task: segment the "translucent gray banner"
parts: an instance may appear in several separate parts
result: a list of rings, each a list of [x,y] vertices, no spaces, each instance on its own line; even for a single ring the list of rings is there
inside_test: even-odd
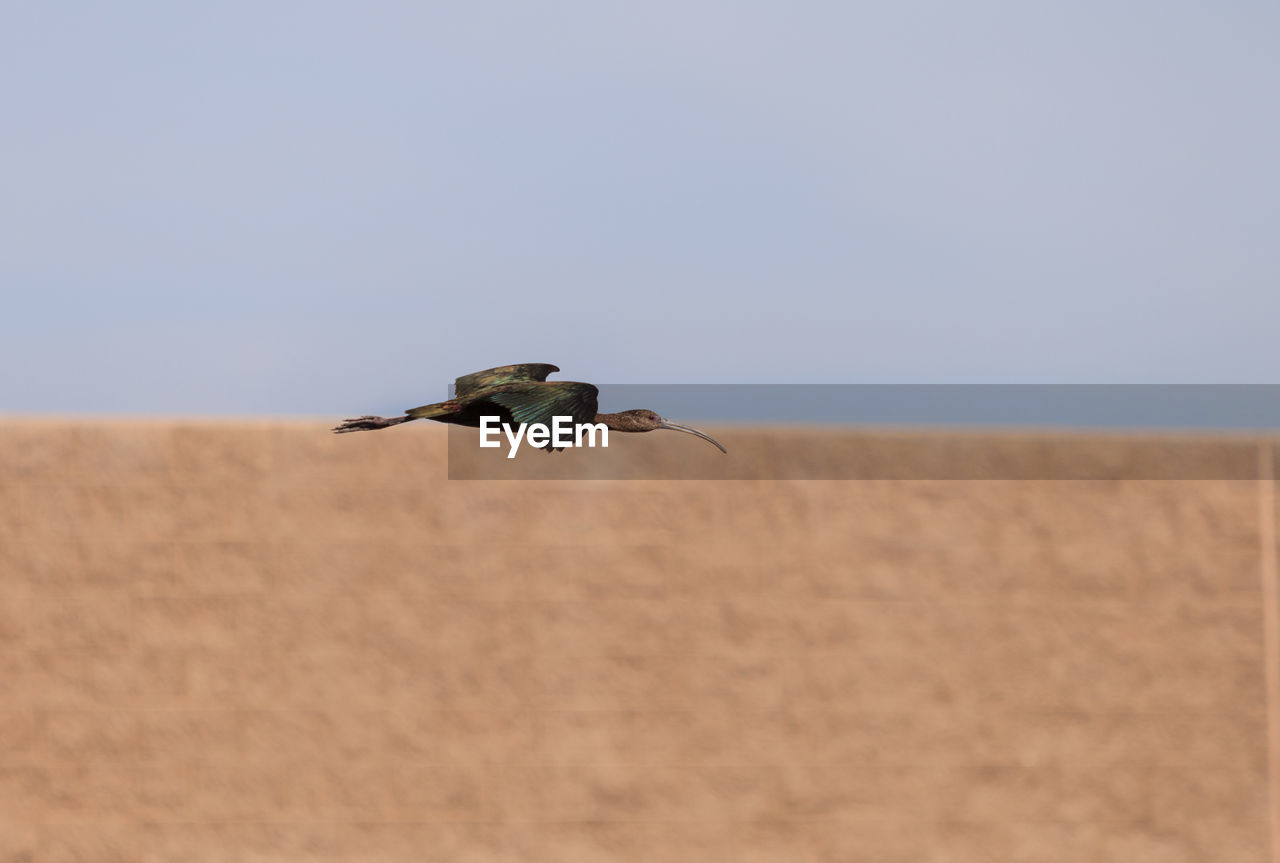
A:
[[[646,408],[673,422],[700,428],[725,444],[727,455],[695,436],[664,430],[641,433],[610,432],[608,448],[572,448],[552,454],[522,444],[511,459],[509,442],[499,435],[499,447],[481,449],[478,429],[451,429],[448,474],[453,479],[1250,479],[1258,477],[1259,442],[1280,429],[1280,385],[599,385],[601,412]]]

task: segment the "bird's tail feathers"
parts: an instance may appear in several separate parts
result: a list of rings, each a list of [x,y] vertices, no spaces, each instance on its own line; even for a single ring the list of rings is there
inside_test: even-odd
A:
[[[456,413],[459,407],[457,401],[451,400],[443,402],[412,408],[406,411],[406,419],[431,419],[449,415]]]

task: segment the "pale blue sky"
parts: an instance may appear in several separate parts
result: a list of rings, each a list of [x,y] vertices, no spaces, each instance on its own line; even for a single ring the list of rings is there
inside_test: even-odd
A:
[[[569,378],[615,383],[942,382],[1280,383],[1280,110],[1280,6],[1274,3],[1096,2],[805,2],[147,3],[0,4],[0,364],[0,411],[354,414],[394,411],[440,396],[453,376],[510,361],[556,362]]]

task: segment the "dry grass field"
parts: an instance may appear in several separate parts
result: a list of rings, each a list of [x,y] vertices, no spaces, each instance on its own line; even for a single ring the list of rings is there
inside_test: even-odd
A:
[[[1268,735],[1275,726],[1274,570],[1272,487],[1235,469],[1257,463],[1258,445],[1225,440],[1198,445],[1223,478],[1055,480],[1053,448],[1020,445],[1026,480],[449,481],[444,428],[423,425],[335,438],[323,423],[8,420],[0,433],[0,863],[498,861],[1002,863],[1273,863]],[[679,435],[631,437],[614,446],[668,478],[684,459],[737,459],[732,470],[777,477],[843,451],[867,476],[893,475],[894,436],[712,428],[731,456]],[[1098,462],[1123,466],[1170,441],[1078,439],[1072,452],[1128,452]],[[968,464],[998,465],[1009,443],[967,443]]]

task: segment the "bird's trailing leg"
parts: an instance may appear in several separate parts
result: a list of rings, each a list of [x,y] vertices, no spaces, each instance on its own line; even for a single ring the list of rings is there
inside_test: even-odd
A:
[[[409,421],[416,417],[405,416],[389,418],[374,416],[364,416],[357,418],[344,420],[341,424],[331,429],[335,433],[346,433],[365,430],[374,430],[386,428],[394,425]]]

